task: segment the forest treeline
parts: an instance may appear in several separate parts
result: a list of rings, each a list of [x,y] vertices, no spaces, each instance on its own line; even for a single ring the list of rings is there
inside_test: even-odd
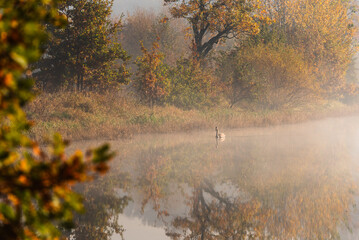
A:
[[[66,91],[87,92],[112,92],[121,89],[134,92],[139,99],[150,106],[159,105],[171,105],[185,109],[208,107],[221,103],[249,108],[276,109],[289,108],[320,99],[332,99],[348,102],[353,100],[358,91],[354,60],[356,49],[356,6],[354,1],[340,0],[287,0],[233,1],[217,0],[175,1],[165,0],[166,11],[158,13],[143,9],[138,10],[125,16],[113,18],[112,13],[113,0],[66,0],[59,7],[59,12],[66,16],[68,24],[63,28],[58,28],[48,25],[47,29],[51,34],[48,43],[43,46],[46,51],[41,60],[32,66],[37,88],[50,92]]]

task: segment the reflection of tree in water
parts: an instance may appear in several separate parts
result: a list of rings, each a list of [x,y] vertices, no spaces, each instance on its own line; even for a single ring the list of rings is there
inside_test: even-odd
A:
[[[216,191],[213,185],[209,181],[205,180],[199,187],[195,188],[193,195],[190,199],[191,208],[189,216],[185,217],[176,217],[172,224],[177,229],[174,231],[170,231],[166,234],[174,239],[216,239],[254,239],[260,237],[271,211],[261,209],[261,205],[258,201],[252,200],[245,201],[239,197],[233,199],[220,192]]]
[[[353,193],[357,188],[351,176],[351,159],[345,146],[336,142],[318,140],[313,144],[302,146],[295,144],[302,151],[295,151],[288,149],[288,144],[279,145],[279,147],[266,143],[256,144],[256,152],[248,145],[244,145],[241,151],[245,156],[250,156],[250,158],[231,165],[230,169],[226,171],[230,178],[254,198],[261,202],[263,207],[276,210],[270,218],[266,227],[269,233],[279,239],[289,239],[293,238],[306,239],[335,239],[339,238],[338,230],[340,225],[347,223],[350,209],[353,202]]]
[[[191,209],[188,215],[184,217],[176,217],[169,227],[167,235],[174,239],[339,239],[338,226],[347,219],[351,201],[350,187],[347,185],[342,185],[343,189],[337,189],[338,185],[333,185],[333,181],[324,187],[314,190],[312,186],[299,192],[283,193],[281,202],[276,202],[268,205],[268,199],[259,199],[252,197],[248,198],[240,195],[233,197],[219,191],[208,181],[204,181],[200,186],[194,189],[193,194],[189,199]]]
[[[181,185],[185,184],[193,190],[193,194],[188,196],[190,211],[186,217],[171,216],[175,219],[168,227],[168,235],[175,239],[241,239],[245,238],[294,239],[339,239],[338,227],[347,221],[355,187],[349,175],[350,171],[345,149],[337,149],[338,153],[327,153],[326,149],[332,149],[327,145],[314,145],[294,155],[288,150],[268,149],[274,147],[267,143],[247,146],[247,150],[239,148],[237,153],[233,152],[218,158],[205,147],[201,150],[194,151],[191,146],[183,146],[160,149],[149,154],[143,153],[136,167],[139,174],[139,186],[146,196],[143,204],[147,204],[151,200],[156,203],[155,209],[164,212],[160,205],[161,199],[165,199],[171,193],[168,186]],[[250,197],[245,199],[240,195],[234,198],[215,190],[213,186],[217,186],[226,181],[240,192],[244,192]],[[245,157],[238,159],[238,152],[242,152]],[[210,182],[203,179],[212,179]]]
[[[220,172],[225,159],[220,154],[216,155],[216,152],[212,145],[206,144],[199,145],[189,144],[181,144],[181,145],[166,147],[149,148],[139,153],[137,160],[133,162],[134,166],[133,170],[137,176],[136,181],[136,187],[142,190],[143,195],[142,208],[151,202],[154,210],[156,210],[161,218],[169,212],[160,205],[172,194],[179,191],[184,185],[193,190],[193,194],[188,194],[182,193],[188,200],[188,204],[190,207],[190,212],[187,217],[183,217],[169,216],[174,219],[168,229],[167,235],[175,239],[179,238],[190,239],[243,239],[244,237],[257,236],[264,231],[263,224],[269,216],[270,210],[262,210],[260,202],[253,200],[247,200],[239,197],[235,198],[231,198],[221,193],[216,190],[213,183],[205,179],[210,177],[215,182],[214,178],[221,179]]]
[[[213,146],[205,144],[204,145],[182,144],[184,145],[158,148],[150,148],[139,153],[139,157],[133,162],[134,166],[133,172],[136,172],[136,188],[140,188],[144,196],[142,203],[143,207],[151,200],[156,211],[160,210],[159,201],[174,193],[170,191],[178,191],[179,186],[182,184],[189,184],[191,186],[197,182],[208,173],[212,173],[218,170],[220,159],[210,157],[212,153],[207,149],[213,149]],[[177,187],[173,189],[172,183]]]
[[[119,197],[115,190],[119,188],[124,188],[127,181],[127,177],[121,174],[115,175],[111,174],[103,179],[101,179],[89,184],[76,186],[78,192],[80,192],[84,197],[84,205],[87,212],[74,216],[75,228],[63,234],[70,239],[83,240],[99,239],[103,240],[110,239],[114,233],[122,235],[124,229],[118,222],[118,218],[130,200],[127,196]]]
[[[240,138],[233,143],[230,139],[217,150],[213,144],[215,139],[212,138],[203,142],[198,139],[177,142],[171,138],[169,143],[160,139],[151,140],[145,144],[139,143],[135,146],[127,146],[128,155],[123,162],[130,175],[131,185],[127,187],[138,207],[132,211],[140,213],[146,205],[155,210],[150,217],[145,213],[142,221],[152,225],[157,215],[166,227],[168,236],[174,239],[261,239],[339,239],[338,230],[342,223],[346,223],[353,198],[354,185],[351,176],[350,158],[347,149],[336,141],[289,138],[273,141],[262,136],[260,139]],[[124,187],[114,184],[127,182],[116,169],[110,176],[94,186],[83,190],[88,199],[87,208],[92,209],[88,216],[78,216],[82,223],[73,233],[77,239],[108,239],[113,232],[122,232],[115,218],[123,209],[127,203],[116,196],[113,189]],[[175,197],[177,201],[173,204],[167,204]],[[230,191],[226,188],[230,185]]]

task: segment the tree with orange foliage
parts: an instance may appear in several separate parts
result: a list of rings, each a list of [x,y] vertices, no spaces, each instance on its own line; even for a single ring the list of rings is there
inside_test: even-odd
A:
[[[329,96],[338,95],[346,86],[345,75],[349,64],[355,52],[353,42],[353,38],[355,31],[351,14],[351,5],[350,1],[334,0],[298,0],[287,3],[290,4],[289,10],[292,17],[292,21],[288,22],[292,29],[296,29],[293,40],[303,51],[313,66],[313,70],[318,80],[325,95]]]
[[[224,58],[220,66],[223,69],[221,78],[224,83],[227,96],[231,104],[241,103],[242,106],[254,107],[253,103],[262,108],[274,110],[299,106],[309,100],[316,99],[316,94],[318,90],[318,85],[315,81],[311,72],[310,67],[303,54],[293,47],[287,44],[274,42],[265,44],[261,43],[254,45],[244,45],[231,54]]]
[[[354,1],[330,0],[263,0],[269,15],[276,19],[276,23],[269,27],[272,33],[280,33],[282,40],[304,54],[305,60],[309,63],[311,70],[319,86],[317,94],[325,97],[331,97],[340,98],[351,89],[345,78],[346,73],[356,51],[354,36],[356,29],[354,24],[355,10],[353,11]]]
[[[141,50],[143,55],[138,57],[136,61],[136,65],[138,66],[137,74],[137,78],[135,83],[135,87],[140,95],[149,105],[152,108],[154,104],[158,104],[163,98],[169,94],[169,87],[170,83],[167,74],[167,66],[163,62],[163,54],[159,50],[159,39],[153,43],[152,51],[148,51],[141,41]]]
[[[194,0],[190,1],[174,0],[165,0],[165,4],[172,7],[171,12],[172,16],[176,18],[185,18],[189,23],[193,32],[193,40],[192,49],[194,54],[197,59],[202,59],[206,57],[216,44],[220,43],[232,38],[241,38],[247,35],[257,34],[259,31],[259,20],[267,20],[264,16],[264,11],[261,11],[261,6],[258,0],[218,0],[214,1],[210,0]]]

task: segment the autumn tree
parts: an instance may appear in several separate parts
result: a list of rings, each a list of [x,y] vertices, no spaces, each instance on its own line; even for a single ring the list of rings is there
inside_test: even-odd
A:
[[[307,58],[313,65],[313,69],[321,88],[326,96],[339,96],[345,87],[345,74],[354,53],[353,42],[353,35],[355,31],[351,17],[350,2],[338,0],[333,1],[325,0],[317,0],[313,1],[303,0],[300,0],[291,2],[290,13],[292,17],[292,21],[288,23],[292,29],[296,29],[292,40],[305,52]]]
[[[142,98],[148,103],[151,108],[156,104],[160,103],[163,98],[169,94],[169,81],[167,75],[168,68],[163,62],[163,54],[159,51],[159,47],[158,40],[154,42],[151,50],[150,51],[145,48],[141,41],[141,50],[143,55],[137,58],[136,63],[138,69],[136,74],[137,76],[135,84],[135,87],[141,98]]]
[[[346,78],[347,73],[355,51],[353,18],[352,1],[333,1],[319,0],[313,1],[297,0],[293,1],[287,0],[262,0],[262,6],[265,6],[267,16],[274,21],[269,24],[260,24],[260,33],[249,37],[230,53],[224,53],[220,59],[219,72],[222,81],[225,85],[225,93],[231,105],[240,102],[245,103],[257,101],[258,106],[273,109],[285,107],[290,107],[320,98],[341,98],[353,94],[357,91],[355,85]]]
[[[348,87],[345,76],[350,63],[356,51],[353,37],[356,30],[353,23],[354,18],[353,1],[348,1],[336,0],[332,1],[326,0],[297,0],[293,1],[285,0],[263,0],[268,13],[277,21],[263,31],[267,34],[265,39],[268,40],[268,36],[276,36],[280,35],[280,40],[285,42],[304,54],[305,60],[309,63],[311,70],[320,86],[318,93],[322,96],[340,98],[346,91]]]
[[[284,43],[273,42],[265,44],[244,45],[232,53],[222,58],[221,69],[221,79],[225,85],[226,94],[231,104],[241,103],[247,105],[251,103],[250,107],[259,107],[267,109],[277,109],[297,106],[314,99],[319,87],[315,80],[310,67],[303,54],[294,48]],[[252,105],[256,102],[256,106]]]
[[[264,20],[263,12],[261,12],[261,7],[258,1],[250,0],[217,0],[213,1],[209,0],[194,0],[190,1],[174,0],[164,0],[166,5],[171,6],[171,13],[174,18],[183,18],[187,20],[192,30],[193,38],[192,49],[194,54],[197,59],[204,59],[214,47],[220,42],[224,42],[228,39],[235,38],[242,38],[247,35],[257,34],[259,31],[259,24],[258,20]]]
[[[118,35],[122,26],[121,19],[115,21],[110,18],[112,9],[113,0],[96,0],[92,1],[82,0],[67,0],[59,5],[58,11],[62,13],[68,19],[68,25],[63,29],[55,27],[51,25],[47,25],[47,30],[51,32],[50,41],[45,45],[46,51],[42,58],[34,67],[37,71],[35,77],[44,84],[46,89],[58,89],[67,83],[67,88],[72,89],[75,83],[77,91],[81,91],[86,88],[99,89],[109,86],[128,82],[129,73],[126,67],[126,63],[129,57],[121,46]]]
[[[90,180],[96,177],[98,173],[105,173],[108,167],[107,161],[114,156],[109,150],[108,144],[88,152],[85,157],[80,151],[67,158],[65,152],[66,143],[59,135],[55,136],[52,143],[47,150],[43,150],[38,143],[29,138],[27,132],[32,124],[28,121],[22,108],[32,97],[32,81],[24,76],[32,74],[27,69],[28,65],[39,59],[42,53],[40,49],[48,36],[44,29],[43,23],[59,26],[65,23],[66,18],[58,13],[58,0],[29,0],[25,1],[17,0],[0,0],[0,34],[1,38],[0,51],[0,186],[0,238],[6,240],[29,239],[58,239],[59,233],[56,226],[70,227],[72,225],[73,211],[83,211],[83,204],[80,196],[73,191],[71,187],[76,183]]]

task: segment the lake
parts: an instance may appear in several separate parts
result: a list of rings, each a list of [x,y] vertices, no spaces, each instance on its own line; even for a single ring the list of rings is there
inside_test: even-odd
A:
[[[235,129],[221,129],[226,135],[225,141],[216,141],[214,127],[212,131],[149,135],[139,135],[132,138],[110,142],[112,149],[117,152],[117,157],[111,164],[111,172],[91,183],[75,187],[84,195],[87,214],[76,216],[77,227],[69,234],[75,239],[157,239],[345,239],[359,239],[359,212],[357,208],[359,176],[359,117],[346,117],[329,119],[298,124],[261,128]],[[74,142],[70,149],[83,149],[100,144],[96,141]]]

